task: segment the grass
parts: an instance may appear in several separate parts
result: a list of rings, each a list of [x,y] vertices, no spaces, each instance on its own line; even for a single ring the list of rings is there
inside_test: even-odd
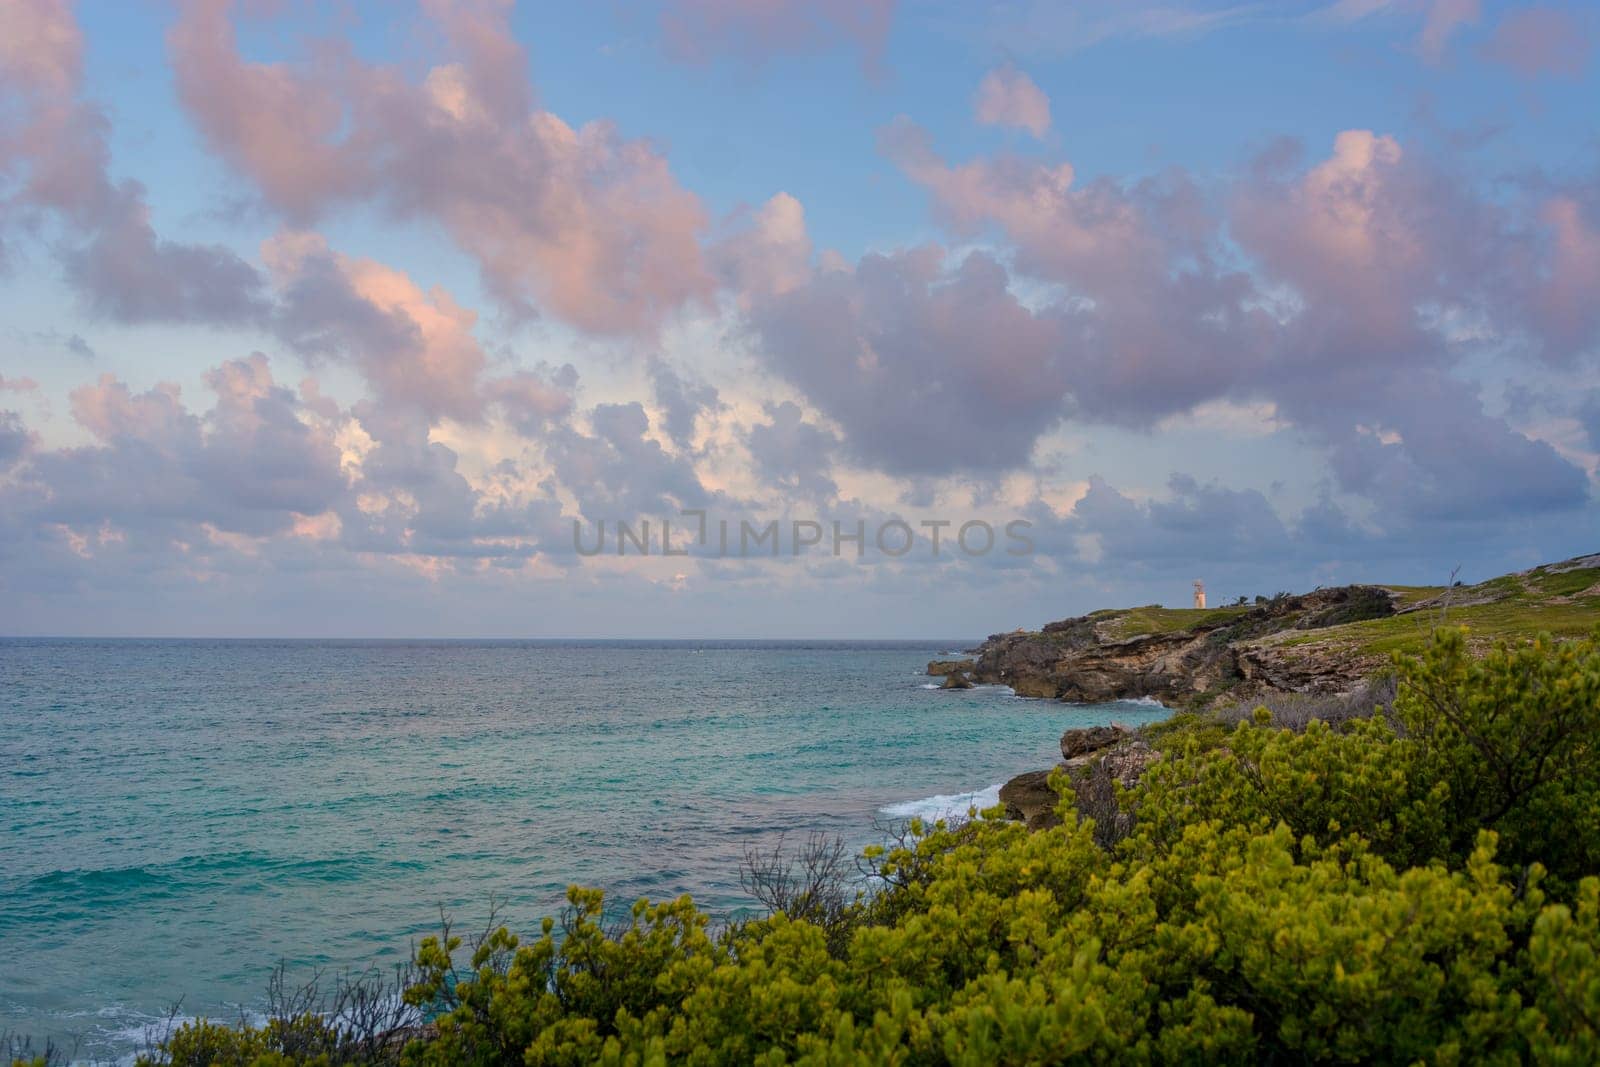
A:
[[[1591,566],[1561,571],[1566,564],[1554,564],[1519,574],[1506,575],[1456,590],[1457,603],[1444,612],[1432,606],[1382,619],[1364,621],[1298,634],[1281,642],[1286,647],[1333,644],[1367,656],[1384,657],[1396,652],[1416,652],[1422,648],[1430,631],[1441,622],[1468,627],[1470,641],[1476,646],[1548,632],[1559,639],[1587,636],[1600,624],[1600,594],[1582,595],[1600,583],[1600,567]],[[1445,589],[1438,587],[1387,587],[1400,594],[1401,607],[1413,606],[1438,597]],[[1469,603],[1487,597],[1495,598],[1483,603]]]
[[[1446,586],[1419,586],[1387,585],[1383,587],[1396,595],[1396,601],[1398,606],[1403,609],[1434,598],[1445,592]]]
[[[1148,606],[1123,610],[1120,619],[1113,621],[1109,628],[1115,636],[1126,637],[1171,633],[1197,628],[1221,626],[1251,611],[1251,606],[1233,606],[1199,609],[1182,609]]]
[[[1564,572],[1555,572],[1545,568],[1541,568],[1530,577],[1532,583],[1547,596],[1574,596],[1582,593],[1600,582],[1600,571],[1593,568],[1585,568]]]

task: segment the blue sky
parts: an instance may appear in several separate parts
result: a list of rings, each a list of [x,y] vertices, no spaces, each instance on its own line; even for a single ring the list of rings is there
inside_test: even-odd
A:
[[[1595,12],[1589,5],[1370,0],[1275,5],[667,1],[564,6],[440,0],[417,7],[283,2],[148,4],[0,0],[11,39],[0,51],[0,633],[968,637],[1124,602],[1182,603],[1197,576],[1228,597],[1350,580],[1439,581],[1457,563],[1471,579],[1594,549],[1600,444],[1600,160]],[[921,538],[906,555],[745,557],[577,555],[572,528],[677,517],[685,507],[738,523],[907,523]],[[1027,556],[932,554],[932,529],[1026,521],[1036,547]]]

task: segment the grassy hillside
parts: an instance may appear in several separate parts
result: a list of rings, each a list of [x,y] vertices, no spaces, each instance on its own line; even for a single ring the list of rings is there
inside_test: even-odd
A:
[[[1562,638],[1584,636],[1600,623],[1600,555],[1592,555],[1495,578],[1472,586],[1443,587],[1387,586],[1401,611],[1393,617],[1356,622],[1303,634],[1291,633],[1268,639],[1287,647],[1318,645],[1374,656],[1421,650],[1430,632],[1442,623],[1467,627],[1471,646],[1484,649],[1498,640],[1532,636],[1543,631]]]

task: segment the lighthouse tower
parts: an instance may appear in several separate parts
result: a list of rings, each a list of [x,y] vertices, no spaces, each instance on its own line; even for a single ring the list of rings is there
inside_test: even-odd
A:
[[[1206,594],[1203,580],[1195,580],[1193,583],[1193,607],[1196,609],[1202,609],[1206,608]]]

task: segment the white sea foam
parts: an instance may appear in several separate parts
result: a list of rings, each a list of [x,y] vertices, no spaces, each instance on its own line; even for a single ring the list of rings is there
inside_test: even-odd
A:
[[[966,817],[969,809],[974,807],[980,811],[998,805],[1001,782],[983,789],[971,792],[949,795],[937,795],[922,799],[890,804],[880,808],[882,814],[893,819],[920,818],[927,822],[943,819],[949,820]]]
[[[1062,701],[1067,707],[1087,708],[1099,708],[1118,704],[1165,710],[1170,710],[1167,705],[1154,698],[1146,696],[1135,698],[1121,698],[1109,701]]]
[[[926,690],[937,690],[943,688],[939,683],[926,683],[921,684],[920,688]]]

